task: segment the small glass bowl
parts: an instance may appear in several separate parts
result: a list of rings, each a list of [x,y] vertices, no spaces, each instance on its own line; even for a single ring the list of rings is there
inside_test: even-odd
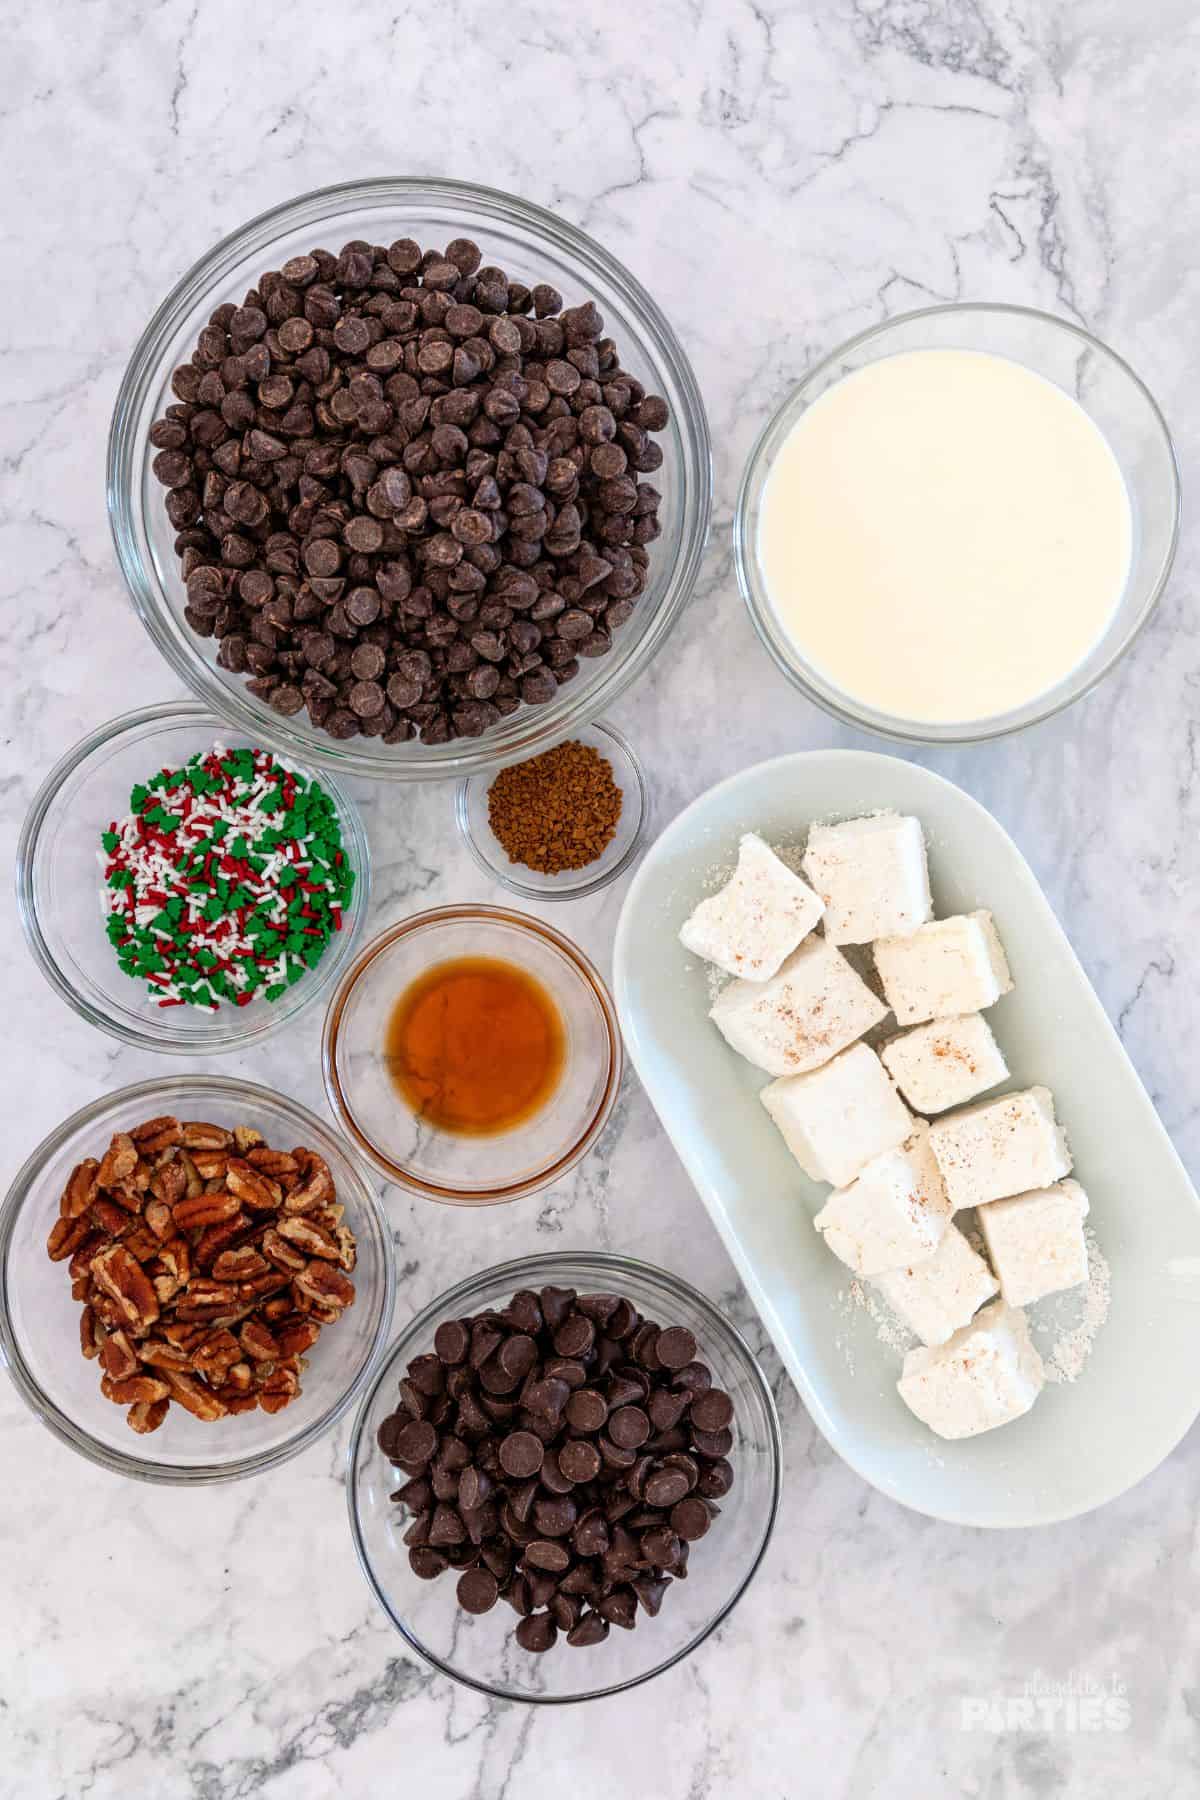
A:
[[[568,938],[532,917],[494,906],[447,906],[417,914],[370,941],[338,985],[327,1012],[321,1053],[329,1107],[353,1143],[389,1181],[420,1197],[460,1205],[486,1205],[523,1198],[564,1175],[593,1147],[611,1112],[619,1086],[623,1057],[614,1004],[601,976]],[[510,1131],[487,1136],[459,1136],[431,1127],[410,1109],[390,1077],[383,1052],[388,1023],[396,1002],[415,979],[440,961],[488,955],[517,965],[545,987],[559,1008],[566,1036],[564,1067],[558,1086],[543,1108]]]
[[[674,1275],[616,1254],[581,1252],[526,1257],[473,1276],[436,1300],[408,1325],[383,1362],[357,1413],[348,1455],[347,1494],[352,1532],[361,1567],[376,1597],[410,1648],[447,1676],[494,1698],[536,1704],[560,1704],[601,1698],[635,1687],[683,1661],[730,1614],[761,1564],[775,1521],[781,1486],[782,1445],[776,1409],[765,1375],[743,1338],[708,1299]],[[484,1616],[470,1616],[458,1607],[452,1573],[427,1582],[411,1572],[403,1536],[412,1518],[388,1497],[402,1479],[377,1446],[378,1428],[396,1406],[397,1384],[409,1360],[430,1350],[438,1324],[506,1304],[516,1290],[550,1285],[624,1294],[651,1319],[692,1329],[716,1385],[728,1392],[734,1404],[732,1463],[736,1478],[711,1533],[693,1547],[686,1581],[671,1583],[658,1618],[641,1617],[635,1630],[613,1630],[601,1645],[576,1650],[561,1641],[543,1656],[524,1653],[511,1636],[517,1617],[503,1601]]]
[[[396,1279],[390,1232],[379,1200],[340,1140],[317,1117],[290,1099],[239,1079],[190,1075],[152,1080],[105,1096],[76,1112],[47,1137],[17,1175],[0,1210],[0,1357],[26,1403],[58,1439],[91,1461],[117,1474],[169,1484],[209,1484],[256,1474],[288,1460],[324,1435],[348,1407],[366,1380],[391,1328]],[[72,1299],[67,1264],[50,1262],[45,1247],[69,1173],[85,1156],[101,1156],[112,1135],[161,1114],[256,1127],[273,1147],[310,1146],[326,1160],[357,1243],[356,1300],[337,1323],[326,1327],[308,1355],[300,1396],[275,1416],[256,1410],[205,1425],[174,1404],[157,1432],[140,1437],[126,1424],[125,1409],[102,1397],[99,1364],[82,1358],[79,1346],[79,1304]]]
[[[649,797],[644,771],[627,740],[612,725],[602,722],[571,733],[571,740],[595,748],[611,765],[613,777],[622,794],[622,810],[614,836],[599,858],[582,868],[548,875],[512,861],[489,825],[488,798],[495,772],[481,772],[458,784],[454,803],[457,826],[478,868],[520,897],[540,901],[577,899],[604,888],[628,869],[641,848],[649,816]]]
[[[508,193],[458,181],[386,178],[347,183],[307,193],[252,219],[206,252],[168,295],[144,329],[123,378],[108,439],[107,502],[117,556],[133,604],[160,652],[197,696],[248,734],[264,736],[301,760],[388,781],[457,777],[537,753],[603,713],[656,655],[690,599],[706,542],[711,511],[712,473],[708,425],[695,376],[672,327],[642,284],[603,247],[558,216]],[[649,580],[632,617],[617,631],[609,655],[592,660],[547,706],[521,708],[477,739],[391,745],[360,737],[341,743],[314,728],[303,713],[286,719],[247,692],[243,678],[216,666],[216,640],[196,637],[182,616],[186,597],[161,488],[151,472],[150,426],[172,400],[170,376],[192,354],[199,332],[222,302],[238,304],[264,271],[322,244],[336,251],[353,238],[386,244],[405,236],[436,247],[463,235],[479,242],[486,263],[500,264],[516,282],[554,284],[570,306],[593,298],[619,348],[623,367],[669,403],[670,421],[658,438],[665,457],[653,483],[661,491],[660,536],[651,548]]]
[[[50,984],[86,1021],[125,1043],[168,1053],[206,1055],[244,1048],[292,1021],[333,982],[353,953],[365,917],[369,891],[369,851],[359,812],[341,785],[322,770],[318,778],[335,803],[342,828],[344,852],[356,877],[354,896],[342,931],[333,937],[318,965],[273,1003],[261,998],[244,1007],[224,1005],[211,1014],[192,1007],[160,1008],[142,983],[124,974],[105,933],[101,906],[100,835],[110,821],[128,813],[131,787],[164,766],[176,766],[219,743],[230,749],[247,744],[273,750],[272,741],[234,729],[196,702],[170,702],[123,715],[103,725],[69,750],[45,779],[26,816],[17,853],[17,896],[22,926],[32,955]],[[281,759],[310,778],[314,773],[285,753]]]
[[[891,319],[856,336],[818,364],[790,394],[765,426],[752,451],[740,486],[734,521],[734,554],[739,585],[756,631],[779,668],[806,697],[841,721],[896,740],[929,745],[985,741],[1049,719],[1091,690],[1120,660],[1152,613],[1171,571],[1179,531],[1180,483],[1171,435],[1153,396],[1125,361],[1084,329],[1063,318],[1020,306],[967,302],[925,309]],[[1133,530],[1130,569],[1123,596],[1106,630],[1082,662],[1059,683],[1015,709],[985,718],[945,723],[906,719],[876,711],[832,683],[800,652],[778,622],[757,553],[763,494],[776,456],[802,412],[842,378],[887,356],[935,347],[984,351],[1016,361],[1072,395],[1105,436],[1121,469],[1131,503]]]

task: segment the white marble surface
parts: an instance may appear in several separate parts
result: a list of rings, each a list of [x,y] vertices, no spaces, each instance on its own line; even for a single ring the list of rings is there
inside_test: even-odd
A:
[[[1034,302],[1086,321],[1132,359],[1158,394],[1177,434],[1186,486],[1196,467],[1197,23],[1186,0],[707,0],[385,6],[52,0],[6,13],[0,133],[5,171],[0,655],[5,739],[1,801],[9,846],[35,784],[62,747],[114,712],[178,692],[125,602],[110,548],[101,488],[105,430],[124,360],[152,305],[211,240],[262,207],[308,187],[363,173],[421,172],[483,178],[558,208],[621,255],[660,299],[690,351],[710,412],[718,473],[715,532],[696,599],[669,650],[616,715],[648,762],[660,821],[724,772],[781,749],[856,741],[800,702],[759,652],[730,577],[729,520],[738,470],[763,415],[814,357],[869,321],[939,298]],[[97,1472],[56,1444],[0,1380],[0,1791],[6,1800],[309,1800],[415,1791],[430,1800],[634,1792],[662,1800],[901,1796],[1188,1796],[1200,1785],[1200,1630],[1195,1621],[1200,1438],[1195,1431],[1152,1479],[1098,1515],[1039,1533],[996,1536],[938,1525],[888,1504],[836,1460],[783,1385],[787,1496],[766,1567],[736,1615],[686,1667],[622,1700],[550,1712],[487,1704],[407,1657],[361,1584],[345,1528],[341,1433],[267,1480],[193,1493],[137,1487]],[[1066,718],[1015,741],[928,758],[994,809],[1032,860],[1194,1175],[1200,1174],[1200,1022],[1194,940],[1200,909],[1200,644],[1193,599],[1198,538],[1190,527],[1159,616],[1115,678]],[[556,1190],[501,1214],[470,1215],[390,1200],[406,1303],[415,1307],[475,1264],[538,1245],[607,1244],[674,1264],[761,1338],[711,1228],[632,1080],[602,1150]],[[9,929],[2,1151],[6,1174],[66,1111],[157,1066],[89,1030],[48,993]],[[373,795],[378,921],[448,897],[489,897],[452,833],[448,790]],[[1116,1680],[1128,1691],[1126,1731],[963,1729],[962,1701],[1021,1695],[1029,1683]],[[293,1087],[319,1107],[316,1017],[290,1042],[220,1067]],[[606,961],[621,893],[611,892],[556,918]],[[445,95],[477,97],[478,116],[452,119]]]

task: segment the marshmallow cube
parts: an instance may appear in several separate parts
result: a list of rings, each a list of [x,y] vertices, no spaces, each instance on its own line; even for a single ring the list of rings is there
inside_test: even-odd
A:
[[[1025,1315],[999,1300],[981,1310],[972,1321],[937,1348],[916,1348],[907,1354],[897,1391],[918,1419],[943,1439],[960,1439],[988,1431],[1020,1417],[1032,1407],[1046,1380],[1040,1355],[1030,1339]]]
[[[977,1206],[1051,1185],[1070,1172],[1072,1164],[1063,1130],[1056,1124],[1053,1098],[1048,1088],[1036,1087],[979,1103],[941,1117],[930,1128],[930,1143],[954,1208]]]
[[[734,1051],[775,1077],[802,1073],[818,1067],[850,1045],[886,1016],[886,1008],[834,946],[818,936],[809,938],[786,960],[776,975],[763,982],[733,981],[720,993],[709,1014]]]
[[[1079,1183],[1067,1179],[1061,1183],[992,1202],[979,1209],[978,1218],[1003,1297],[1010,1306],[1025,1306],[1053,1293],[1076,1286],[1088,1279],[1088,1261],[1083,1224],[1089,1210],[1088,1198]]]
[[[1009,1070],[987,1022],[979,1012],[925,1024],[894,1038],[880,1049],[881,1060],[910,1106],[928,1117],[964,1103],[1008,1078]]]
[[[866,944],[880,937],[911,932],[933,916],[923,832],[918,819],[885,812],[874,816],[811,828],[802,865],[804,873],[825,904],[824,933],[832,943]]]
[[[678,934],[685,948],[737,978],[763,982],[775,974],[784,960],[813,928],[824,910],[821,900],[799,876],[792,872],[756,833],[747,833],[741,837],[736,872],[718,892],[699,903]]]
[[[928,1144],[928,1131],[924,1124],[902,1147],[875,1158],[850,1185],[833,1193],[813,1221],[829,1248],[856,1274],[872,1277],[924,1261],[936,1253],[953,1211]]]
[[[777,1079],[762,1090],[759,1097],[800,1166],[811,1179],[845,1187],[873,1157],[902,1144],[913,1130],[913,1121],[874,1051],[860,1042],[812,1072]]]
[[[906,936],[881,936],[873,947],[876,967],[889,1004],[899,1024],[908,1025],[975,1012],[989,1006],[1013,988],[1008,963],[990,913],[984,910],[924,924]]]
[[[936,1346],[948,1341],[954,1332],[970,1322],[977,1309],[998,1292],[998,1283],[984,1260],[978,1255],[955,1224],[949,1224],[934,1255],[917,1264],[893,1270],[877,1277],[876,1287],[904,1325],[929,1346]]]

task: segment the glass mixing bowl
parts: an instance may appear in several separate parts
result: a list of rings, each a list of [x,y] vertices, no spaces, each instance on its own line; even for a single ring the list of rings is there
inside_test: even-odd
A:
[[[638,1685],[674,1666],[696,1649],[733,1609],[759,1568],[773,1529],[780,1493],[782,1451],[778,1418],[766,1377],[742,1337],[710,1301],[676,1276],[622,1256],[594,1251],[528,1257],[476,1274],[439,1298],[410,1323],[381,1365],[356,1417],[348,1456],[350,1525],[361,1566],[376,1597],[411,1648],[445,1674],[496,1699],[552,1704],[600,1698]],[[396,1386],[410,1359],[430,1351],[438,1324],[505,1305],[515,1291],[550,1284],[626,1295],[642,1313],[660,1323],[686,1326],[697,1337],[698,1355],[735,1404],[731,1458],[736,1477],[711,1532],[693,1547],[686,1581],[672,1582],[657,1618],[640,1617],[635,1630],[614,1629],[602,1644],[583,1649],[560,1642],[546,1655],[526,1654],[512,1639],[517,1617],[503,1601],[481,1617],[460,1610],[451,1572],[426,1582],[412,1572],[403,1538],[411,1517],[388,1497],[405,1477],[388,1462],[376,1440],[380,1424],[396,1408]]]
[[[460,832],[475,863],[483,873],[523,898],[540,902],[579,899],[603,889],[628,870],[641,849],[649,817],[649,793],[644,770],[628,741],[611,724],[600,722],[572,733],[572,739],[597,751],[608,762],[622,797],[621,813],[613,838],[596,860],[579,868],[548,874],[513,861],[493,831],[489,819],[489,796],[494,774],[486,771],[460,783],[455,794],[455,818]]]
[[[1153,396],[1125,361],[1085,330],[1063,318],[1019,306],[967,303],[920,310],[873,326],[833,352],[804,378],[765,426],[750,456],[739,492],[734,523],[734,553],[739,585],[757,633],[779,668],[806,697],[843,722],[901,741],[934,745],[987,740],[1036,724],[1064,709],[1095,686],[1123,656],[1154,609],[1172,568],[1179,528],[1180,484],[1171,435]],[[1059,683],[1014,709],[985,718],[942,723],[883,714],[831,683],[785,633],[776,615],[759,559],[758,540],[764,491],[777,454],[801,414],[845,376],[897,353],[931,348],[983,351],[1020,363],[1070,394],[1104,434],[1116,458],[1130,499],[1133,529],[1131,560],[1124,592],[1106,629],[1081,662]]]
[[[27,1404],[60,1441],[109,1471],[153,1482],[197,1484],[240,1478],[277,1466],[322,1437],[350,1405],[382,1349],[391,1325],[396,1279],[391,1237],[380,1201],[335,1133],[293,1100],[239,1079],[192,1075],[152,1080],[102,1097],[69,1117],[35,1150],[16,1177],[0,1209],[0,1358]],[[107,1400],[100,1391],[100,1368],[79,1353],[79,1305],[71,1296],[67,1264],[49,1261],[45,1244],[71,1169],[85,1157],[102,1155],[112,1135],[161,1114],[255,1127],[273,1148],[312,1147],[326,1160],[357,1244],[356,1299],[337,1322],[325,1328],[308,1355],[300,1396],[274,1416],[259,1410],[204,1424],[174,1404],[157,1432],[141,1437],[127,1426],[124,1408]]]
[[[460,182],[383,179],[344,184],[301,196],[252,220],[211,249],[168,295],[145,329],[123,378],[110,431],[107,476],[108,506],[117,555],[135,608],[173,669],[204,702],[244,731],[267,739],[306,761],[388,780],[462,776],[543,750],[605,711],[656,655],[691,594],[706,539],[711,507],[712,472],[706,416],[692,370],[669,323],[644,288],[607,250],[557,216],[514,196]],[[594,298],[628,371],[667,400],[672,418],[658,440],[665,458],[653,481],[662,493],[661,536],[652,544],[649,584],[607,656],[593,660],[545,707],[522,707],[479,739],[390,746],[363,737],[340,743],[313,728],[304,714],[285,719],[246,691],[243,678],[215,666],[216,642],[195,636],[182,617],[185,595],[160,486],[151,473],[150,426],[171,400],[170,374],[189,357],[199,332],[219,303],[240,301],[264,270],[322,244],[336,251],[351,238],[386,243],[407,235],[435,248],[460,235],[477,240],[488,263],[499,263],[515,281],[553,283],[570,306]]]
[[[172,702],[148,708],[111,720],[70,749],[45,779],[26,817],[18,847],[16,881],[20,917],[30,952],[51,985],[86,1021],[124,1042],[161,1052],[204,1055],[245,1048],[290,1022],[330,986],[353,955],[365,918],[369,894],[369,852],[359,812],[340,783],[323,771],[319,779],[338,809],[345,855],[357,879],[342,931],[333,935],[318,965],[273,1003],[261,998],[244,1007],[222,1004],[214,1014],[192,1007],[160,1008],[143,983],[125,975],[106,936],[101,908],[100,834],[111,820],[128,813],[131,787],[164,766],[176,766],[215,745],[275,748],[269,737],[242,733],[194,702]],[[285,752],[283,759],[308,776],[314,773]]]
[[[419,1197],[460,1205],[487,1205],[521,1198],[564,1176],[595,1145],[616,1100],[622,1068],[622,1047],[613,1001],[600,975],[575,944],[543,922],[514,911],[480,904],[438,908],[413,916],[368,942],[335,991],[327,1013],[322,1048],[322,1066],[330,1109],[353,1143],[387,1179]],[[389,1019],[403,992],[433,965],[459,957],[490,957],[517,966],[548,992],[564,1026],[565,1052],[560,1081],[540,1109],[511,1129],[490,1135],[459,1135],[433,1127],[409,1106],[390,1076],[384,1052]]]

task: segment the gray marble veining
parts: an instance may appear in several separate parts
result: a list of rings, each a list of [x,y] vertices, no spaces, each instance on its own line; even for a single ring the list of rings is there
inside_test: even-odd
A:
[[[0,807],[8,852],[34,787],[62,747],[114,712],[179,692],[124,600],[103,514],[103,438],[125,358],[152,307],[203,248],[251,214],[302,189],[365,173],[439,173],[486,180],[555,207],[607,243],[651,288],[688,346],[709,410],[716,457],[716,527],[694,602],[665,654],[616,713],[649,768],[660,823],[719,775],[782,749],[862,741],[802,704],[760,651],[731,579],[729,527],[738,472],[763,417],[810,361],[868,322],[939,299],[990,298],[1044,305],[1087,323],[1135,362],[1176,432],[1186,491],[1200,452],[1195,416],[1200,23],[1182,0],[680,0],[388,6],[53,0],[5,11],[0,137],[6,174],[0,449],[0,683],[5,731]],[[786,1501],[767,1563],[749,1596],[699,1655],[657,1684],[595,1707],[532,1711],[487,1703],[414,1662],[368,1598],[344,1527],[343,1431],[270,1478],[201,1494],[143,1489],[97,1472],[58,1446],[0,1381],[0,1795],[6,1800],[326,1800],[416,1789],[428,1800],[498,1800],[548,1790],[692,1800],[974,1796],[984,1800],[1194,1795],[1200,1783],[1195,1430],[1155,1476],[1096,1516],[1031,1534],[985,1535],[906,1514],[867,1488],[834,1457],[780,1378],[787,1447]],[[1190,525],[1159,614],[1117,674],[1068,716],[1012,741],[924,758],[992,807],[1031,859],[1194,1176],[1200,1174],[1200,1013],[1194,943],[1200,915],[1200,630],[1193,602],[1198,540]],[[498,1216],[389,1201],[407,1307],[518,1245],[606,1244],[673,1263],[763,1340],[713,1232],[632,1079],[600,1151],[554,1190]],[[48,993],[9,926],[2,1115],[7,1173],[66,1111],[156,1066],[90,1031]],[[488,889],[454,838],[447,789],[364,791],[379,871],[375,918]],[[1001,1731],[971,1708],[1069,1682],[1121,1685],[1125,1729],[1073,1731],[1062,1713]],[[289,1087],[320,1106],[317,1018],[283,1042],[211,1066]],[[556,915],[606,965],[620,890]]]

